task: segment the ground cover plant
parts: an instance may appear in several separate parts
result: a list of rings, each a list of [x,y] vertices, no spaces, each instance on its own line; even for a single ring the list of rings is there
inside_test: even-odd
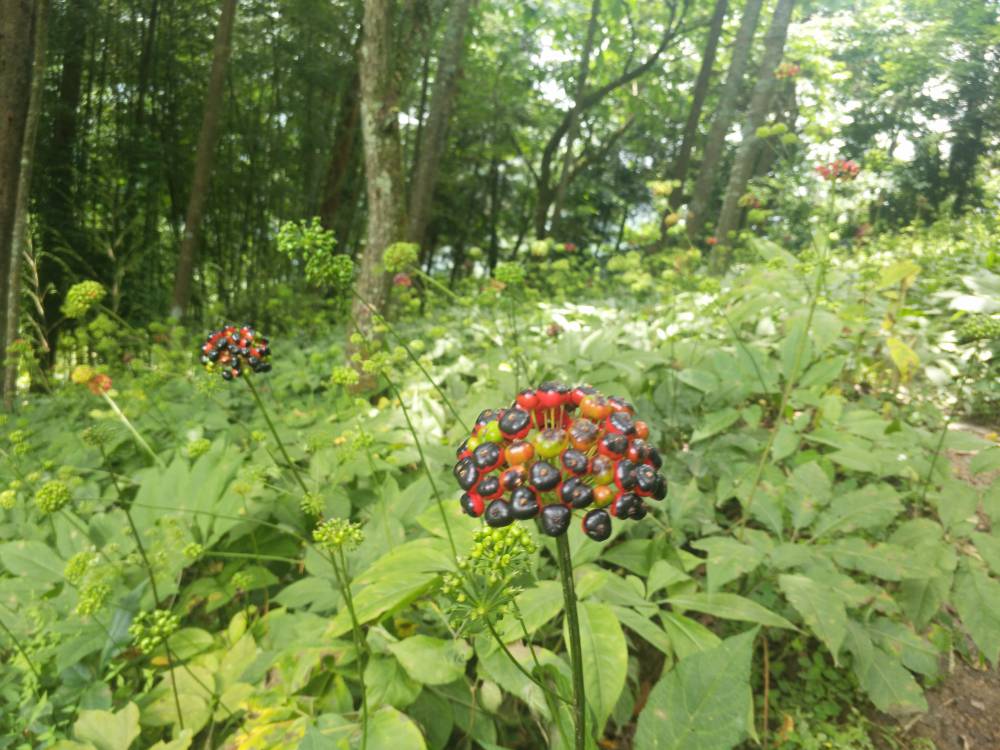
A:
[[[1000,730],[982,718],[1000,703],[1000,320],[999,21],[995,3],[960,0],[796,3],[792,0],[518,3],[465,0],[174,3],[163,0],[0,0],[0,538],[0,748],[72,750],[288,749],[945,750],[1000,746]]]

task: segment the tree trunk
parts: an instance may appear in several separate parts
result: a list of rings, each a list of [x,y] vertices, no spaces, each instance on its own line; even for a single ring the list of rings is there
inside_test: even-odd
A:
[[[754,88],[742,132],[742,140],[737,150],[724,197],[722,209],[715,233],[717,243],[713,252],[711,266],[716,273],[724,271],[729,261],[730,233],[735,231],[740,213],[739,199],[743,195],[753,170],[755,149],[758,139],[755,131],[762,125],[771,105],[778,83],[774,73],[782,58],[795,0],[779,0],[765,38],[765,45],[757,82]]]
[[[367,206],[367,238],[361,259],[357,287],[358,295],[365,301],[355,300],[352,306],[354,320],[363,335],[371,335],[373,313],[368,304],[380,313],[384,310],[388,288],[388,278],[383,266],[383,255],[387,246],[402,239],[404,220],[402,197],[402,167],[398,112],[399,92],[392,62],[392,0],[365,0],[360,72],[361,92],[361,128],[364,148]],[[357,348],[349,347],[351,354]]]
[[[642,76],[654,66],[677,35],[678,29],[688,8],[688,2],[682,5],[679,16],[676,3],[669,4],[669,17],[665,24],[659,45],[642,63],[627,69],[614,79],[589,92],[581,92],[571,108],[565,113],[549,138],[544,148],[537,179],[537,192],[533,214],[535,236],[543,240],[549,233],[548,215],[558,191],[558,185],[553,185],[553,165],[557,157],[561,142],[575,126],[582,114],[598,104],[609,94]]]
[[[427,227],[431,218],[434,191],[445,144],[448,125],[456,94],[465,46],[466,32],[474,0],[457,0],[452,8],[442,44],[442,48],[431,94],[427,122],[416,148],[416,165],[410,193],[407,240],[422,246],[425,242]]]
[[[26,247],[30,189],[34,151],[43,92],[49,0],[37,0],[35,5],[34,30],[34,47],[28,108],[26,116],[18,180],[16,204],[10,249],[9,278],[7,296],[5,329],[3,333],[3,342],[8,345],[17,338],[20,319],[20,287],[23,255]],[[15,362],[4,365],[4,375],[0,391],[3,395],[5,409],[11,410],[16,389],[17,367]]]
[[[745,72],[761,10],[762,0],[747,0],[733,47],[732,56],[726,77],[705,143],[701,163],[689,206],[686,225],[689,238],[696,243],[705,225],[710,198],[717,175],[716,170],[723,154],[726,136],[733,122]]]
[[[563,163],[559,181],[552,199],[553,204],[551,225],[553,229],[559,224],[571,176],[574,159],[573,149],[579,127],[579,118],[573,115],[565,139]],[[577,76],[574,98],[574,105],[582,101],[586,86],[601,7],[600,0],[592,0],[587,31]]]
[[[33,25],[32,3],[27,0],[0,0],[0,363],[6,360],[6,344],[9,286],[14,230],[31,84]]]
[[[184,317],[190,301],[194,267],[194,257],[200,236],[201,226],[208,190],[221,113],[226,69],[231,49],[231,41],[236,9],[236,0],[222,0],[221,13],[215,35],[212,63],[195,160],[194,171],[186,214],[184,231],[177,263],[172,299],[171,315],[179,319]]]
[[[697,135],[698,125],[711,78],[722,28],[728,8],[728,0],[716,0],[715,6],[706,41],[701,66],[694,87],[691,106],[684,129],[681,146],[671,169],[670,178],[683,182],[688,172],[691,154]],[[678,191],[672,195],[679,196],[682,191]]]
[[[327,174],[323,198],[319,213],[322,226],[330,231],[335,228],[344,198],[349,197],[344,190],[355,162],[355,146],[360,120],[360,78],[356,64],[343,96],[334,131],[334,149]]]

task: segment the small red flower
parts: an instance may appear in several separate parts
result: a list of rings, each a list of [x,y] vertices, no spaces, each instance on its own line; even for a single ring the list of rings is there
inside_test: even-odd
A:
[[[407,288],[412,287],[413,282],[411,278],[408,274],[400,272],[393,277],[393,281],[394,285]]]
[[[706,241],[709,246],[714,246],[718,244],[718,239],[714,236],[710,236]]]
[[[853,160],[837,159],[827,164],[822,164],[815,167],[816,172],[825,180],[830,181],[849,181],[855,179],[858,175],[860,171],[860,166]]]
[[[112,387],[112,380],[107,374],[96,374],[87,382],[87,386],[94,395],[99,395],[102,393],[108,392]]]

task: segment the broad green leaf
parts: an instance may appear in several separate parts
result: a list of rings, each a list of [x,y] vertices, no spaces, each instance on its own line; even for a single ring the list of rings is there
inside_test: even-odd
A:
[[[892,714],[903,714],[927,711],[927,704],[920,687],[910,672],[903,667],[899,659],[873,644],[862,625],[852,621],[849,625],[847,646],[852,655],[852,669],[862,687],[879,710]]]
[[[73,728],[74,735],[78,740],[91,743],[98,750],[127,750],[140,733],[139,718],[139,708],[131,702],[117,712],[97,710],[82,710]]]
[[[896,597],[905,614],[917,628],[925,628],[940,610],[941,606],[945,603],[952,586],[953,576],[950,572],[926,579],[902,580]]]
[[[642,615],[627,607],[614,605],[612,609],[622,625],[628,628],[666,655],[671,655],[672,651],[670,639],[662,628],[651,618]]]
[[[952,597],[952,601],[957,610],[963,625],[968,631],[976,645],[985,657],[995,666],[1000,658],[1000,582],[992,578],[983,569],[967,564],[956,574]]]
[[[48,545],[36,541],[20,540],[0,545],[0,563],[11,573],[17,576],[24,576],[34,582],[48,584],[53,584],[63,581],[64,563],[52,550]]]
[[[373,706],[388,705],[403,709],[410,705],[417,698],[421,691],[421,684],[411,678],[396,659],[384,656],[374,655],[367,664],[364,672],[369,705]]]
[[[863,529],[874,529],[886,526],[902,511],[902,505],[895,490],[888,484],[868,484],[860,489],[844,493],[834,497],[829,506],[818,518],[813,529],[813,537],[817,538],[835,532],[844,534]]]
[[[160,741],[150,747],[149,750],[188,750],[193,740],[193,733],[189,730],[185,729],[179,733],[177,737],[171,741]]]
[[[518,594],[515,600],[517,607],[528,633],[532,634],[556,616],[562,610],[563,602],[560,584],[556,581],[544,580]],[[497,629],[505,642],[517,641],[525,636],[521,624],[515,615],[511,614],[504,617],[498,624]]]
[[[827,647],[833,657],[835,663],[839,663],[838,655],[846,635],[847,617],[843,602],[833,589],[806,576],[795,574],[779,575],[779,586],[792,605],[802,617],[805,623]]]
[[[404,714],[392,707],[385,706],[378,709],[371,717],[368,729],[368,741],[367,745],[370,750],[426,750],[426,744],[424,738],[416,724]]]
[[[806,325],[808,316],[803,312],[792,316],[785,338],[780,348],[781,373],[785,381],[792,380],[808,366],[813,358],[813,349]]]
[[[695,593],[684,595],[671,596],[667,601],[675,610],[682,611],[690,610],[713,615],[720,618],[755,623],[767,626],[796,630],[795,626],[784,618],[750,599],[731,593]]]
[[[685,581],[691,580],[689,575],[670,564],[665,560],[659,560],[654,563],[646,580],[647,595],[650,596],[657,591]]]
[[[458,639],[444,640],[424,635],[416,635],[389,645],[389,649],[397,659],[412,679],[420,683],[430,685],[439,685],[451,682],[464,674],[466,663],[472,654],[472,649],[466,641]]]
[[[869,633],[875,642],[888,652],[899,658],[907,669],[930,677],[938,675],[941,652],[928,641],[903,624],[884,617],[878,617],[868,623]]]
[[[695,443],[717,434],[728,428],[740,418],[740,413],[737,409],[729,407],[719,411],[704,415],[701,419],[699,425],[691,436],[690,443]]]
[[[919,356],[908,345],[898,338],[890,337],[886,343],[891,359],[899,372],[902,382],[907,383],[919,368],[920,362]]]
[[[549,707],[542,689],[534,682],[528,679],[497,646],[489,635],[483,634],[476,638],[475,649],[477,660],[477,670],[480,677],[490,679],[502,687],[505,691],[521,700],[533,711],[543,716],[549,717]],[[553,653],[537,645],[533,645],[530,650],[526,645],[512,644],[509,648],[510,653],[521,667],[530,675],[536,672],[534,660],[536,657],[541,665],[553,665],[554,669],[567,669]]]
[[[896,286],[903,282],[910,285],[922,269],[920,265],[909,259],[904,259],[883,268],[880,273],[879,289],[884,289],[889,287]]]
[[[795,468],[789,478],[785,498],[785,505],[791,514],[794,529],[802,529],[812,523],[819,511],[829,503],[832,486],[831,480],[814,460]]]
[[[744,634],[727,639],[715,648],[683,658],[673,670],[665,675],[652,690],[638,721],[634,746],[636,750],[730,750],[751,734],[752,698],[750,683],[750,667],[756,628]]]
[[[865,446],[850,444],[841,449],[829,454],[829,459],[850,470],[867,473],[879,474],[882,468],[881,463],[877,457]]]
[[[836,563],[841,567],[862,572],[887,581],[897,581],[907,578],[929,578],[939,573],[934,561],[901,546],[889,543],[870,543],[859,537],[848,537],[837,541],[827,547]]]
[[[602,730],[616,703],[625,685],[627,671],[628,651],[625,637],[614,611],[607,605],[592,600],[579,603],[578,609],[586,698],[596,718],[598,728]],[[564,618],[564,641],[569,644],[568,618]]]
[[[669,638],[672,649],[678,659],[683,659],[693,654],[714,648],[722,641],[713,632],[697,621],[674,612],[661,612],[660,617],[665,631]]]
[[[826,386],[840,376],[846,361],[846,357],[839,355],[818,361],[807,370],[799,382],[800,387],[807,388],[818,386]]]
[[[969,469],[973,474],[977,474],[1000,469],[1000,446],[994,446],[980,451],[969,461]]]
[[[979,532],[973,532],[972,538],[977,550],[982,558],[987,564],[994,574],[1000,576],[1000,537]]]
[[[795,430],[793,426],[787,423],[782,423],[779,427],[773,443],[771,453],[774,461],[779,461],[793,454],[798,446],[801,439],[799,433]]]
[[[693,542],[692,546],[708,553],[707,564],[707,582],[709,591],[716,591],[729,582],[756,569],[764,557],[763,553],[730,537],[708,537]]]

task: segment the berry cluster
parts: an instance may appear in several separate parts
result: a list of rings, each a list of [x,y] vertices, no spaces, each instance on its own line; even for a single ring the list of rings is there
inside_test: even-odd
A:
[[[158,609],[151,612],[141,612],[133,621],[129,628],[129,632],[138,650],[148,655],[178,630],[180,623],[179,616],[167,610]]]
[[[957,333],[959,343],[967,344],[976,341],[991,339],[1000,339],[1000,319],[996,318],[992,318],[986,315],[976,315],[961,325]]]
[[[849,181],[855,179],[858,175],[860,171],[860,166],[853,160],[837,159],[827,164],[822,164],[815,167],[816,172],[825,180],[830,181]]]
[[[776,69],[774,73],[776,79],[781,80],[793,78],[797,76],[801,71],[801,67],[797,64],[789,62],[782,62]]]
[[[618,397],[606,398],[589,385],[572,388],[554,381],[519,393],[510,408],[482,411],[471,434],[459,448],[453,473],[463,492],[461,499],[462,510],[474,517],[483,516],[490,527],[504,527],[516,520],[539,518],[543,533],[558,537],[567,531],[574,510],[588,509],[582,520],[582,529],[593,541],[607,541],[612,531],[612,518],[641,520],[648,512],[643,498],[663,499],[668,491],[665,479],[657,472],[663,463],[659,453],[647,440],[650,431],[644,422],[635,420],[633,406]]]
[[[238,328],[232,324],[211,332],[201,348],[201,363],[211,370],[220,369],[223,379],[230,380],[240,377],[243,373],[244,363],[255,373],[264,373],[270,371],[271,365],[267,360],[271,353],[268,340],[255,331],[249,323]]]
[[[57,480],[53,480],[47,482],[38,489],[35,494],[35,502],[40,511],[44,514],[51,514],[57,512],[67,505],[72,499],[71,491],[65,483]]]

